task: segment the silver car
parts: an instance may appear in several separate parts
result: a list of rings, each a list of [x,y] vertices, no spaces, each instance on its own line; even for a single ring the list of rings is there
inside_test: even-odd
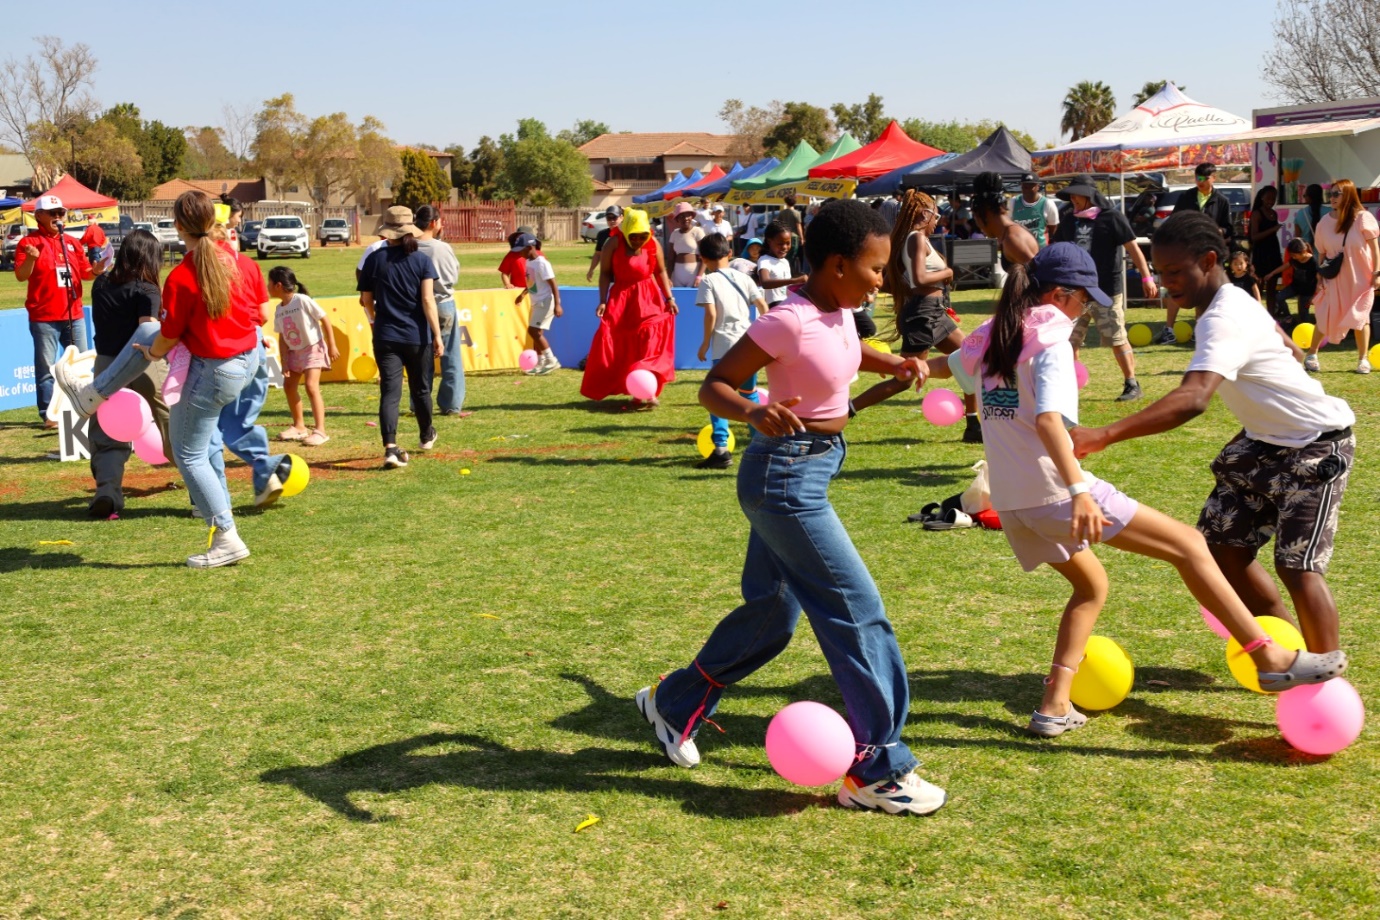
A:
[[[323,247],[333,241],[348,245],[350,241],[351,232],[348,222],[345,218],[325,218],[318,229],[318,240]]]

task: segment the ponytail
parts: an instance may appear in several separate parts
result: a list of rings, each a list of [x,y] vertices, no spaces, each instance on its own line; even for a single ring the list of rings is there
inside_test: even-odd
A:
[[[213,319],[220,319],[228,313],[231,307],[231,288],[240,281],[233,256],[217,245],[217,227],[214,207],[208,195],[200,190],[189,190],[178,197],[174,204],[173,215],[176,223],[190,240],[189,255],[192,259],[199,290],[209,316]]]
[[[1001,379],[1009,386],[1014,386],[1015,372],[1024,343],[1024,319],[1029,310],[1040,302],[1046,289],[1035,283],[1024,265],[1014,264],[1010,270],[995,310],[989,333],[989,343],[983,360],[985,376]]]
[[[268,272],[268,282],[280,284],[287,291],[311,296],[307,286],[297,278],[294,271],[285,265],[277,265]]]

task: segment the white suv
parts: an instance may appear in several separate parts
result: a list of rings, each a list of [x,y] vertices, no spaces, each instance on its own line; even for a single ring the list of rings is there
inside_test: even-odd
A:
[[[310,241],[308,229],[300,217],[284,215],[267,217],[263,222],[256,242],[257,258],[264,259],[271,254],[299,254],[304,258],[310,258]]]

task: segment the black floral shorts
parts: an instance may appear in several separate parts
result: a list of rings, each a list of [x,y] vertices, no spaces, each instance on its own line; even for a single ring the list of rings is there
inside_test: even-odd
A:
[[[1288,448],[1244,437],[1231,441],[1211,464],[1217,483],[1206,502],[1197,525],[1209,544],[1243,547],[1257,550],[1275,538],[1275,564],[1284,569],[1325,573],[1332,555],[1340,505],[1354,460],[1355,438],[1351,431],[1333,433],[1300,448]]]

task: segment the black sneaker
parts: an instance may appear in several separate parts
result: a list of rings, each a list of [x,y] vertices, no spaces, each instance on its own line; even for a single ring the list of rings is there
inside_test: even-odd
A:
[[[409,454],[404,450],[397,447],[390,447],[386,449],[384,461],[384,468],[389,469],[400,468],[407,467],[409,460]]]
[[[1158,335],[1153,339],[1151,344],[1159,345],[1170,344],[1174,344],[1178,341],[1172,326],[1166,325],[1162,329]]]
[[[716,446],[711,453],[695,466],[699,469],[729,469],[732,465],[732,454],[727,450]]]
[[[1136,400],[1143,397],[1142,389],[1136,380],[1130,379],[1125,382],[1122,394],[1116,398],[1116,401],[1123,402]]]
[[[965,428],[962,438],[962,442],[981,444],[983,443],[983,436],[979,419],[976,415],[967,415]]]

